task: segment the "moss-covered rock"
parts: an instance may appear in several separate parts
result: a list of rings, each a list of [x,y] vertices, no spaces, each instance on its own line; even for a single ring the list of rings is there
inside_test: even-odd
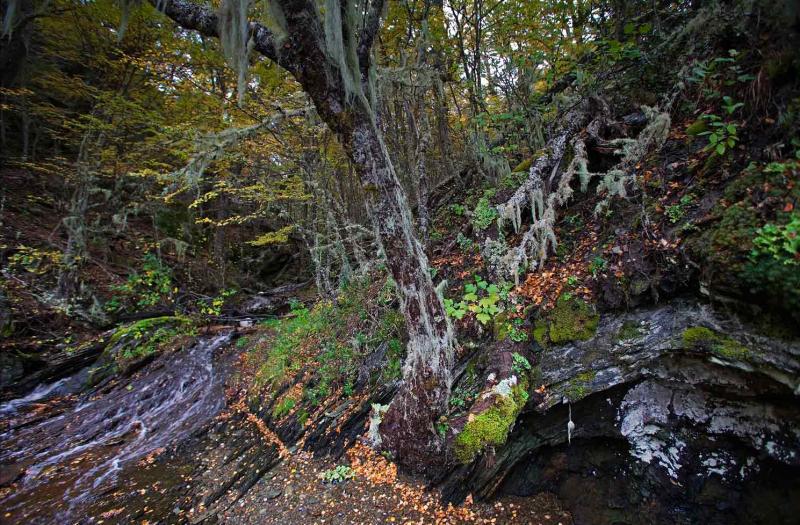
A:
[[[456,437],[454,443],[454,450],[456,458],[463,464],[471,463],[486,447],[496,447],[505,444],[509,433],[517,417],[524,407],[528,397],[527,389],[528,381],[526,377],[511,388],[510,392],[506,395],[495,395],[493,405],[478,414],[471,414],[465,426]]]
[[[642,328],[638,322],[628,320],[623,323],[616,335],[617,340],[622,341],[628,340],[635,339],[643,335],[643,331]]]
[[[120,327],[112,334],[101,356],[93,367],[89,371],[87,384],[91,386],[97,384],[107,377],[119,373],[125,374],[139,367],[162,348],[169,344],[179,337],[193,334],[193,327],[191,322],[188,318],[177,316],[163,316],[140,320]]]
[[[591,370],[577,375],[570,381],[564,392],[571,402],[576,402],[590,393],[590,386],[596,375],[596,371]]]
[[[746,303],[766,306],[774,313],[800,321],[800,274],[795,265],[783,263],[770,256],[753,253],[754,241],[758,236],[758,229],[769,223],[780,227],[791,220],[793,211],[786,211],[776,204],[800,200],[800,184],[787,188],[785,173],[765,172],[763,166],[745,170],[725,188],[723,196],[712,210],[712,215],[718,219],[706,226],[698,236],[687,241],[694,259],[699,262],[703,280],[708,283],[712,292],[743,299]],[[752,189],[761,188],[757,193]]]
[[[685,349],[702,350],[709,351],[725,359],[737,361],[747,360],[751,353],[749,348],[730,337],[716,332],[706,327],[700,326],[687,328],[683,333],[682,338]]]
[[[554,309],[549,312],[545,319],[538,320],[535,324],[533,333],[535,341],[545,348],[549,344],[562,344],[574,341],[586,341],[595,335],[599,321],[599,316],[594,310],[592,306],[579,298],[570,296],[565,294],[558,298]]]

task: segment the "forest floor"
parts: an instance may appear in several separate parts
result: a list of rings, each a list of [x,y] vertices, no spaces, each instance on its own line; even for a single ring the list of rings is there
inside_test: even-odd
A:
[[[442,504],[438,491],[429,489],[419,482],[398,474],[396,466],[365,445],[357,444],[346,453],[355,476],[353,479],[337,483],[325,483],[319,476],[325,470],[336,466],[330,460],[314,458],[309,452],[298,452],[289,456],[264,477],[220,517],[221,522],[235,524],[314,524],[337,523],[361,524],[396,523],[429,523],[446,524],[469,523],[519,523],[549,525],[567,525],[573,523],[570,514],[562,508],[554,495],[545,493],[529,498],[506,497],[494,502],[474,503],[470,499],[458,507]]]

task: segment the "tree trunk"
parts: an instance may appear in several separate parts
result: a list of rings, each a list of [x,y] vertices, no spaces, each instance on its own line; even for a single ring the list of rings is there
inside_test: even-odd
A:
[[[429,271],[428,259],[413,230],[410,208],[403,190],[397,178],[381,135],[370,115],[360,112],[355,126],[346,144],[368,196],[367,204],[387,259],[387,265],[398,288],[401,310],[405,318],[409,336],[408,353],[403,372],[403,385],[391,404],[381,426],[381,433],[384,445],[392,452],[399,463],[418,473],[431,472],[431,462],[443,457],[442,452],[443,443],[435,428],[436,419],[445,411],[449,398],[454,340],[441,300],[435,290]]]

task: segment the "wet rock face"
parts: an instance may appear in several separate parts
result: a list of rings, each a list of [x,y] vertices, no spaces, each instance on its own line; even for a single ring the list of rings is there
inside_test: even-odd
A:
[[[529,495],[547,490],[559,495],[578,523],[795,523],[800,513],[800,412],[797,408],[798,345],[766,339],[730,325],[709,310],[678,304],[602,320],[597,336],[589,341],[548,349],[538,355],[538,374],[548,393],[532,399],[504,447],[485,454],[471,465],[456,470],[444,484],[444,493],[455,501],[471,493],[483,498],[502,494]],[[724,352],[719,345],[688,345],[682,337],[686,330],[699,324],[742,344],[735,352]],[[571,444],[567,444],[568,401],[575,424]]]
[[[792,523],[800,511],[800,469],[792,455],[798,442],[788,442],[796,433],[798,420],[780,422],[781,416],[790,412],[790,407],[777,404],[757,405],[748,401],[729,401],[676,382],[644,381],[630,388],[617,388],[607,395],[595,394],[573,408],[577,436],[570,445],[545,445],[532,450],[512,468],[497,490],[497,494],[531,495],[543,490],[555,491],[572,513],[577,523]],[[523,422],[516,437],[519,442],[531,442],[560,431],[562,417],[532,416]]]

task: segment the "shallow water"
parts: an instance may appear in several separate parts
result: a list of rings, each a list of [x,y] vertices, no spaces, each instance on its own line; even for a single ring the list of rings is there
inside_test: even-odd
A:
[[[227,334],[201,339],[189,349],[156,360],[129,381],[93,398],[81,399],[61,399],[52,397],[68,392],[74,378],[68,378],[40,387],[23,398],[0,405],[0,417],[3,421],[0,437],[0,463],[4,478],[16,477],[14,484],[0,492],[1,523],[61,523],[81,521],[82,511],[95,499],[125,483],[118,478],[119,470],[153,452],[176,443],[200,428],[224,408],[224,374],[214,364],[214,352],[230,341],[231,335]],[[39,402],[49,399],[50,403],[44,405]]]

